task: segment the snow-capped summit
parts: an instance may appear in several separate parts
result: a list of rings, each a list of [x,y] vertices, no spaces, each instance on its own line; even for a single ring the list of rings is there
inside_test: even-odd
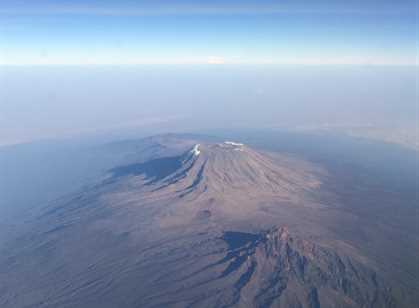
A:
[[[196,144],[192,150],[191,149],[191,153],[192,153],[196,156],[198,156],[201,152],[199,148],[200,146],[200,144]]]
[[[225,141],[224,144],[234,146],[240,147],[239,146],[241,147],[245,145],[242,143],[238,143],[231,141]]]

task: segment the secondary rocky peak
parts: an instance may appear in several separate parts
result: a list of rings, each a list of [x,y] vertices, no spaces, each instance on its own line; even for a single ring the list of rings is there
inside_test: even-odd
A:
[[[330,248],[324,247],[292,234],[287,227],[277,227],[270,230],[256,234],[227,231],[222,238],[227,243],[228,247],[225,257],[211,266],[225,268],[219,277],[229,281],[233,281],[234,289],[225,292],[226,300],[230,305],[260,307],[325,307],[392,307],[393,299],[388,293],[386,287],[378,278],[373,268],[361,263],[354,258],[342,255]],[[240,294],[246,294],[245,300]]]

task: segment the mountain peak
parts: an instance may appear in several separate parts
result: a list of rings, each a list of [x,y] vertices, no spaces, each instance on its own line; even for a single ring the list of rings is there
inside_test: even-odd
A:
[[[167,190],[174,191],[183,197],[192,193],[197,194],[205,193],[209,194],[214,193],[217,197],[228,192],[238,192],[249,195],[261,195],[272,194],[285,196],[291,192],[296,192],[315,188],[321,183],[316,178],[293,168],[285,162],[248,147],[241,143],[227,141],[222,143],[195,144],[191,149],[176,157],[161,158],[125,168],[126,174],[140,176],[146,186],[152,185],[152,191]],[[121,174],[119,169],[113,174]]]
[[[283,156],[276,156],[270,153],[262,152],[238,142],[226,141],[227,142],[210,143],[200,142],[190,146],[177,156],[162,157],[142,163],[119,167],[111,171],[111,180],[121,186],[135,188],[134,192],[139,203],[145,200],[158,200],[170,204],[169,208],[174,208],[170,215],[165,215],[163,224],[168,226],[182,222],[197,219],[215,219],[219,217],[236,219],[240,217],[251,217],[260,210],[260,205],[264,203],[273,204],[282,200],[286,202],[299,202],[318,189],[321,184],[320,178],[310,170],[300,166],[299,163]]]

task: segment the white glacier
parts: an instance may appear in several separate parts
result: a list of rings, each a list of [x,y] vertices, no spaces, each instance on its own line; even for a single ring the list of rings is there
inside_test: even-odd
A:
[[[192,150],[191,149],[191,153],[192,153],[196,156],[197,156],[202,152],[199,150],[200,144],[196,144]]]
[[[225,141],[224,143],[228,145],[237,146],[244,146],[244,144],[242,143],[238,143],[230,141]]]

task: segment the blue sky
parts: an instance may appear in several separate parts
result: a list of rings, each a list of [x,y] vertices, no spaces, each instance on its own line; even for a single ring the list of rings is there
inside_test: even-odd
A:
[[[0,64],[19,65],[60,64],[75,65],[94,64],[222,64],[348,64],[415,65],[417,54],[416,0],[393,1],[383,0],[347,1],[208,1],[88,1],[45,1],[11,1],[3,0],[0,4]]]
[[[416,0],[318,0],[236,1],[232,0],[194,1],[167,0],[135,1],[0,0],[0,66],[0,119],[0,145],[50,138],[57,138],[136,128],[144,133],[144,129],[171,131],[226,127],[266,127],[334,124],[341,125],[375,125],[406,126],[409,130],[418,123],[417,88],[417,52],[418,33]]]

